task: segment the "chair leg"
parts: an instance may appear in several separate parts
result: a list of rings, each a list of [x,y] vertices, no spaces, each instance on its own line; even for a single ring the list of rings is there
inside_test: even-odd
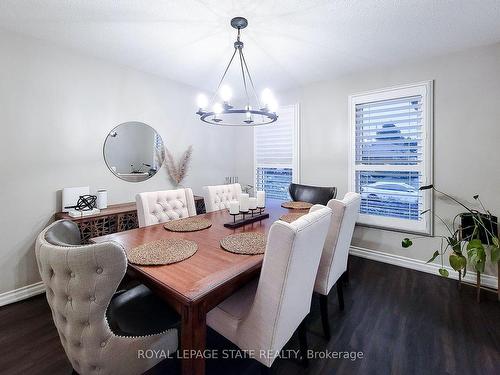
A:
[[[348,269],[343,273],[345,274],[342,274],[341,278],[344,285],[344,286],[348,286],[349,284],[349,271]]]
[[[342,275],[342,280],[345,286],[346,284],[346,287],[349,283],[349,278],[350,260],[348,256],[347,266],[346,270]]]
[[[299,342],[300,352],[302,360],[301,361],[304,367],[308,367],[308,360],[307,353],[308,347],[307,343],[306,322],[307,316],[301,323],[298,328],[298,332]]]
[[[338,299],[339,305],[340,310],[343,311],[344,309],[344,301],[343,294],[342,281],[340,280],[338,280],[336,284],[337,288]]]
[[[320,309],[323,328],[324,333],[325,337],[329,340],[331,336],[329,321],[328,316],[328,296],[326,295],[320,295],[319,297],[320,305]]]

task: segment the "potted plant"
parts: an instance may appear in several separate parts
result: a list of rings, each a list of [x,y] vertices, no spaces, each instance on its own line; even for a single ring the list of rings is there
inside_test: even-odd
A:
[[[482,210],[472,209],[455,198],[437,189],[432,185],[422,186],[419,190],[427,190],[432,189],[436,192],[448,198],[466,210],[464,213],[457,214],[449,225],[435,211],[431,210],[422,211],[421,215],[429,214],[433,214],[435,218],[442,222],[448,233],[444,235],[433,236],[441,239],[440,249],[435,251],[427,263],[434,261],[439,256],[441,263],[441,267],[438,272],[442,277],[448,277],[449,273],[444,266],[444,258],[447,252],[450,265],[458,274],[460,287],[462,279],[466,273],[466,269],[468,264],[473,268],[476,273],[477,282],[476,283],[476,296],[478,303],[480,300],[480,276],[484,271],[487,258],[494,264],[500,268],[499,260],[500,258],[500,245],[498,237],[498,225],[496,216],[493,216],[484,206],[478,195],[473,197],[480,205]],[[406,248],[412,246],[413,240],[426,237],[421,236],[412,238],[403,238],[401,247]],[[456,224],[460,218],[460,225]],[[489,257],[486,255],[489,250]]]

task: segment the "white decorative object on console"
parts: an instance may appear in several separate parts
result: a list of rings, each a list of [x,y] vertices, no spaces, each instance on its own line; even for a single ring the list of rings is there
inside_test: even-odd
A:
[[[97,191],[97,208],[99,209],[103,209],[107,208],[107,190],[103,189],[101,189]]]

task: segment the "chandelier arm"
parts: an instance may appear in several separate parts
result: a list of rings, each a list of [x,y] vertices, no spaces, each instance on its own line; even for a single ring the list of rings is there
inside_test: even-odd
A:
[[[243,66],[242,51],[243,50],[239,49],[239,54],[241,70],[244,86],[245,91],[246,95],[247,103],[248,107],[250,105],[249,98],[248,90],[247,85],[244,68]]]
[[[241,50],[241,54],[246,71],[250,82],[257,102],[260,110],[260,108],[262,108],[261,104],[256,91],[252,78],[247,65],[246,60],[242,51]]]
[[[221,79],[218,84],[216,89],[211,99],[210,103],[213,103],[214,100],[224,79],[232,62],[237,51],[236,47],[231,58],[223,74]]]
[[[247,72],[248,78],[250,81],[251,86],[252,84],[253,93],[257,102],[258,106],[259,104],[259,109],[263,108],[262,107],[261,103],[260,105],[259,95],[258,97],[257,92],[255,89],[255,85],[253,84],[253,80],[249,70],[248,69],[247,61],[245,60],[245,56],[243,53],[243,51],[241,51],[241,56],[243,59],[243,64],[245,64],[245,68]],[[262,121],[264,121],[264,119],[262,116]]]

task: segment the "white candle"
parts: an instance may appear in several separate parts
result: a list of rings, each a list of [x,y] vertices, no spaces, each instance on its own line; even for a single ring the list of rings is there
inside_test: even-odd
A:
[[[257,198],[253,197],[250,197],[249,200],[249,209],[252,210],[256,209],[257,207]]]
[[[231,200],[229,204],[229,213],[233,215],[235,215],[239,214],[239,202],[235,200]]]
[[[239,199],[240,211],[243,212],[248,212],[249,210],[249,194],[245,193],[241,193],[243,194],[240,194]]]
[[[256,192],[257,202],[257,207],[262,208],[266,207],[265,206],[265,191],[258,191]]]

